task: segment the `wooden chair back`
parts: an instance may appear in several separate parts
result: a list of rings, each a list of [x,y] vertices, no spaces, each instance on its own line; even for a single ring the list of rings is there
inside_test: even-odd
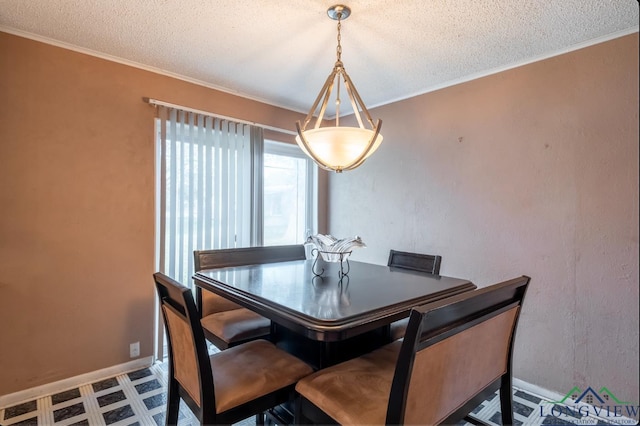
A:
[[[511,365],[514,338],[522,303],[530,278],[525,276],[422,306],[412,310],[408,326],[400,352],[392,384],[386,420],[387,424],[452,424],[458,422],[496,390],[500,388],[503,424],[512,424]]]
[[[169,378],[174,377],[179,384],[178,392],[194,413],[200,413],[207,407],[215,407],[215,395],[212,371],[203,331],[200,325],[200,318],[196,308],[191,290],[172,279],[160,273],[154,273],[154,279],[162,310],[167,332],[168,349],[170,354],[169,371]],[[202,401],[207,401],[203,408]]]
[[[430,273],[430,274],[439,275],[440,269],[440,265],[442,260],[441,256],[406,252],[394,250],[390,250],[388,262],[388,266]]]
[[[305,250],[303,245],[284,245],[280,246],[265,246],[208,250],[198,250],[194,251],[194,257],[195,271],[214,268],[270,263],[305,259]]]
[[[303,245],[285,245],[281,246],[266,246],[208,250],[194,250],[194,258],[195,272],[207,269],[279,262],[305,259],[305,250]],[[229,300],[208,291],[203,292],[201,288],[196,286],[196,300],[198,308],[203,317],[209,314],[241,308],[241,306]]]

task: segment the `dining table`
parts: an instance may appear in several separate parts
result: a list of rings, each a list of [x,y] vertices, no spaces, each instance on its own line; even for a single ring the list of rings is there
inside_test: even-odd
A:
[[[408,317],[412,308],[421,305],[475,289],[475,285],[469,280],[425,273],[408,269],[380,265],[350,260],[345,275],[345,264],[322,261],[314,266],[314,259],[300,260],[200,270],[193,276],[195,285],[222,296],[271,320],[271,339],[278,346],[301,358],[317,369],[323,368],[363,354],[390,342],[390,323]]]

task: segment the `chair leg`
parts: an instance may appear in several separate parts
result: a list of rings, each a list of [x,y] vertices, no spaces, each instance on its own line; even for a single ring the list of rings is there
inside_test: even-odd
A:
[[[501,377],[500,397],[502,424],[505,425],[513,425],[513,402],[512,381],[511,374],[507,373]]]
[[[256,416],[255,421],[257,426],[260,426],[265,425],[265,414],[263,413],[257,413]]]
[[[294,400],[294,424],[297,425],[308,424],[309,422],[303,417],[302,410],[302,396],[298,395],[297,394]]]
[[[275,324],[272,320],[270,323],[270,331],[269,335],[266,340],[267,340],[275,344],[276,342],[276,338],[275,338],[277,331],[277,324]]]
[[[169,381],[167,393],[167,407],[165,421],[165,425],[170,426],[177,425],[179,410],[180,401],[180,397],[178,391],[178,383],[175,379],[171,378]]]

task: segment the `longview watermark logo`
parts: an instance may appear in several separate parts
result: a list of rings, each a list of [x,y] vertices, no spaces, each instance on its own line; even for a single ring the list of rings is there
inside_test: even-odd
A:
[[[640,404],[621,400],[614,395],[607,387],[603,387],[597,392],[590,386],[583,390],[575,386],[560,400],[546,402],[552,406],[540,405],[540,416],[560,419],[569,421],[575,424],[591,424],[589,417],[597,417],[610,421],[614,424],[638,424],[638,417],[640,413]]]

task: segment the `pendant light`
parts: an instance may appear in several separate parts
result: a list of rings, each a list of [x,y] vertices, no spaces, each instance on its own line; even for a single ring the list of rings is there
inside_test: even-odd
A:
[[[345,69],[341,60],[341,21],[350,16],[351,10],[346,5],[334,5],[326,12],[331,19],[337,20],[337,58],[333,69],[305,119],[302,123],[296,122],[297,135],[296,141],[303,151],[310,157],[323,169],[340,173],[360,166],[381,144],[383,137],[380,133],[381,119],[374,122]],[[359,127],[340,126],[341,85],[343,85],[354,112]],[[320,127],[334,86],[336,91],[336,105],[335,126]],[[316,120],[312,128],[308,127],[321,101],[322,103]],[[364,123],[361,114],[365,116]]]

